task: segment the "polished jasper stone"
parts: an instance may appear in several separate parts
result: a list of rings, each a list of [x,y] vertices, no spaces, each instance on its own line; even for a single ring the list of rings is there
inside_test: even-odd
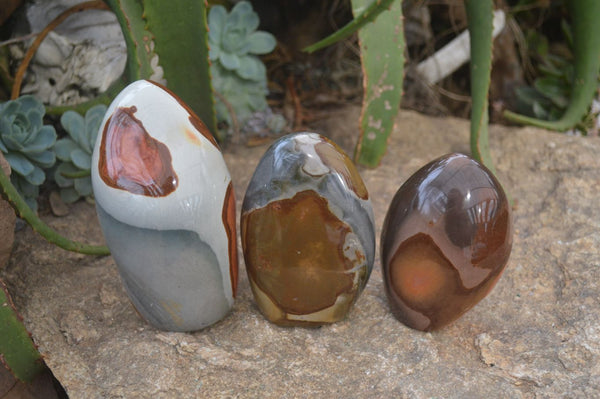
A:
[[[242,209],[242,243],[249,280],[258,306],[269,320],[279,325],[317,325],[334,322],[344,318],[366,284],[372,269],[375,248],[373,211],[365,185],[351,161],[336,144],[315,133],[298,133],[282,137],[268,149],[258,165],[247,190]]]
[[[205,125],[180,99],[163,87],[148,81],[139,81],[131,84],[118,95],[108,109],[98,135],[92,162],[92,180],[98,216],[108,246],[117,265],[125,288],[138,313],[156,328],[173,331],[194,331],[210,325],[224,317],[232,307],[237,284],[237,253],[235,219],[235,202],[230,176],[219,148]]]
[[[512,224],[509,204],[501,186],[489,170],[471,158],[460,154],[449,154],[431,162],[412,175],[398,190],[390,206],[384,222],[381,239],[381,256],[385,286],[392,311],[400,321],[413,328],[428,331],[438,329],[458,318],[485,297],[497,282],[508,260],[512,245]]]

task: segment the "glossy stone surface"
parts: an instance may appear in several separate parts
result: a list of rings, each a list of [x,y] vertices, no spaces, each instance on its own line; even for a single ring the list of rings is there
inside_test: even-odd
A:
[[[497,282],[508,260],[512,245],[512,224],[510,208],[503,189],[489,170],[474,160],[464,155],[455,153],[438,158],[417,171],[398,190],[388,210],[383,226],[381,240],[381,257],[386,291],[393,312],[398,319],[410,327],[426,331],[438,329],[458,318],[485,297]]]
[[[264,154],[249,184],[243,204],[241,224],[244,255],[250,283],[256,302],[267,319],[279,325],[315,326],[343,319],[366,285],[372,269],[375,247],[373,211],[365,185],[351,161],[336,144],[315,133],[297,133],[280,138]]]
[[[230,176],[219,148],[205,125],[180,99],[163,87],[148,81],[137,81],[125,88],[115,99],[108,109],[99,132],[92,159],[92,180],[98,215],[107,244],[118,267],[123,283],[132,303],[143,318],[159,329],[174,331],[191,331],[201,329],[223,318],[231,309],[235,295],[238,274],[234,194]]]

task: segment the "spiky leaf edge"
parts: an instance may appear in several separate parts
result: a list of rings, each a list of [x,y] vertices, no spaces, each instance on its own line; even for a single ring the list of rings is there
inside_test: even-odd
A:
[[[160,65],[163,69],[168,88],[180,97],[200,118],[214,135],[218,135],[215,107],[210,72],[208,38],[208,27],[205,1],[188,1],[168,2],[157,0],[143,0],[144,16],[147,22],[146,29],[152,33],[155,44],[155,51],[159,56]]]

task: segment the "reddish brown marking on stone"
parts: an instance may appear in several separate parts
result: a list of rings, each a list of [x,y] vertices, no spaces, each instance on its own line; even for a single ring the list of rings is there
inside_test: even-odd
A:
[[[410,327],[430,331],[443,327],[458,318],[483,298],[494,285],[501,270],[497,270],[491,274],[479,285],[472,289],[466,289],[462,283],[460,275],[429,235],[420,233],[402,242],[395,253],[386,270],[388,277],[386,284],[394,313],[399,319]],[[425,326],[421,325],[423,318],[415,316],[413,312],[426,317],[430,322]]]
[[[137,110],[134,105],[128,108],[122,107],[117,108],[108,120],[104,128],[100,147],[99,162],[99,175],[108,186],[127,191],[131,193],[153,197],[167,196],[177,188],[178,178],[173,168],[171,155],[167,146],[149,135],[141,121],[135,118],[134,114]]]
[[[214,137],[207,127],[203,122],[185,102],[179,98],[176,94],[166,87],[156,82],[148,80],[149,83],[153,84],[166,92],[171,96],[188,112],[189,116],[189,120],[191,124],[195,127],[195,129],[211,142],[216,148],[220,150],[220,149]]]
[[[331,169],[341,175],[348,188],[355,192],[358,197],[365,200],[369,198],[367,189],[355,166],[351,160],[337,144],[324,138],[322,142],[315,145],[315,149],[323,163]]]
[[[354,273],[347,272],[356,265],[344,256],[344,244],[346,235],[351,231],[350,227],[340,220],[329,210],[327,200],[310,189],[296,194],[293,198],[276,201],[268,204],[264,207],[245,213],[242,217],[242,238],[247,271],[250,277],[263,292],[286,313],[299,315],[308,314],[331,307],[342,293],[352,294],[354,289]]]
[[[230,277],[232,288],[233,297],[236,297],[238,281],[238,260],[237,247],[236,224],[236,205],[232,183],[230,180],[226,193],[222,213],[222,219],[228,238],[228,247],[230,270]]]

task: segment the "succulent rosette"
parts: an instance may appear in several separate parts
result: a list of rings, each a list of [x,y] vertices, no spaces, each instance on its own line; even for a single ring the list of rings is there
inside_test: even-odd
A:
[[[30,207],[34,210],[38,209],[36,199],[39,193],[39,187],[46,179],[44,169],[50,168],[55,164],[56,158],[52,148],[56,141],[56,133],[54,127],[43,124],[43,117],[45,113],[44,105],[33,96],[26,95],[16,99],[0,104],[0,149],[12,168],[11,180]]]
[[[267,105],[266,101],[267,87],[266,69],[258,55],[271,52],[276,47],[276,41],[273,35],[267,32],[255,30],[259,27],[259,17],[253,10],[251,4],[246,1],[241,1],[235,5],[229,14],[223,6],[217,5],[211,8],[208,16],[211,71],[214,89],[220,94],[232,105],[238,119],[243,123],[254,112],[264,110]],[[225,120],[232,123],[226,106],[217,100],[217,115],[219,120]]]
[[[54,173],[55,180],[60,189],[60,195],[64,202],[71,203],[82,197],[89,197],[93,194],[90,174],[92,154],[99,128],[107,108],[105,105],[96,105],[88,110],[84,117],[74,111],[67,111],[61,117],[61,124],[69,136],[57,140],[55,147],[56,156],[61,161]]]

